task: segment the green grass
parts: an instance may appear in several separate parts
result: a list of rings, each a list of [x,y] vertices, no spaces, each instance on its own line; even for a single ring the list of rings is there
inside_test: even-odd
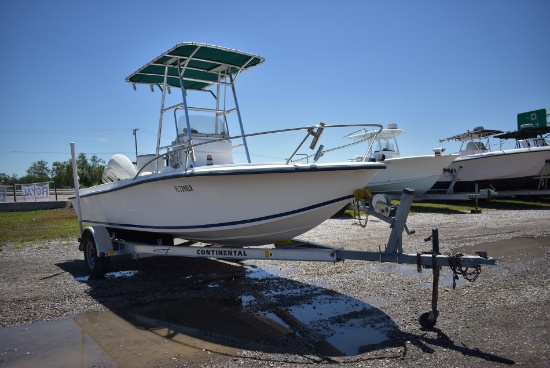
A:
[[[525,210],[528,209],[550,209],[550,197],[512,197],[504,199],[494,199],[490,200],[482,199],[478,200],[478,208],[483,209]],[[464,201],[417,201],[412,204],[410,214],[419,213],[435,213],[446,214],[469,213],[471,209],[475,208],[475,200],[466,200]],[[353,217],[353,211],[347,210],[346,214]],[[399,204],[400,200],[393,200],[393,204]]]
[[[26,243],[60,238],[71,237],[75,239],[79,236],[79,227],[76,212],[71,208],[62,209],[22,212],[0,212],[0,250],[8,243]]]
[[[493,199],[489,200],[483,199],[478,200],[478,208],[483,209],[525,210],[526,209],[550,209],[550,198],[546,197],[510,197],[512,198],[498,199]],[[471,209],[475,208],[475,200],[468,200],[466,201],[441,201],[425,202],[427,201],[413,202],[411,209],[412,213],[420,213],[424,212],[433,213],[459,213],[470,212]]]

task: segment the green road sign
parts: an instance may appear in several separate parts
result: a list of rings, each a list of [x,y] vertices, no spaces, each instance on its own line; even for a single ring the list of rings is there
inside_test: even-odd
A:
[[[547,114],[546,109],[542,109],[523,113],[517,115],[518,130],[520,130],[522,125],[528,124],[532,124],[536,128],[541,128],[547,126],[547,120],[546,116]]]

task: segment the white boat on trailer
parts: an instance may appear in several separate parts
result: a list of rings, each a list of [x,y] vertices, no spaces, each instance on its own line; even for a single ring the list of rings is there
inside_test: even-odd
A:
[[[366,186],[372,193],[382,193],[390,195],[400,194],[406,188],[415,189],[415,196],[423,195],[432,187],[443,173],[443,169],[449,166],[458,155],[443,155],[445,148],[433,148],[434,155],[401,156],[398,145],[397,137],[404,135],[406,131],[398,128],[397,124],[391,122],[383,131],[363,129],[348,136],[348,138],[356,140],[368,140],[370,149],[363,155],[353,159],[357,162],[382,162],[386,165],[387,169],[377,174]]]
[[[173,237],[226,245],[263,245],[288,240],[313,228],[334,214],[353,198],[354,190],[369,182],[376,173],[386,168],[383,163],[295,163],[291,161],[298,150],[284,163],[251,163],[247,140],[251,136],[304,129],[306,136],[300,146],[312,135],[313,139],[310,149],[314,148],[323,130],[336,126],[323,125],[245,135],[235,91],[235,82],[243,71],[259,65],[264,61],[262,57],[236,50],[195,43],[184,43],[175,46],[129,76],[126,81],[136,86],[142,84],[161,90],[161,106],[156,153],[145,168],[156,167],[155,172],[144,172],[143,168],[136,169],[128,158],[116,154],[108,164],[103,175],[104,184],[79,190],[75,205],[81,216],[79,221],[91,225],[101,225],[118,236],[133,236],[140,231],[138,238],[161,237],[165,243]],[[206,92],[214,96],[211,104],[204,107],[192,107],[187,103],[189,92]],[[175,139],[170,145],[161,147],[161,135],[168,119],[173,116],[176,129]],[[248,163],[234,163],[232,152],[234,139],[242,139]],[[237,116],[241,135],[233,137],[229,136],[228,116]],[[167,92],[172,89],[180,89],[178,104],[166,106]],[[192,116],[193,111],[204,115]],[[232,96],[233,104],[227,102]],[[373,126],[362,124],[356,126]]]
[[[490,138],[505,133],[499,130],[492,130],[479,126],[470,131],[439,140],[441,141],[461,141],[460,156],[453,161],[438,180],[430,192],[440,191],[449,194],[457,192],[475,192],[484,189],[491,189],[497,192],[506,191],[522,190],[530,187],[534,181],[534,177],[541,171],[550,155],[548,147],[525,147],[491,150]]]
[[[370,162],[316,163],[317,159],[330,150],[318,149],[312,164],[296,164],[291,161],[309,136],[314,137],[310,148],[314,148],[324,128],[344,127],[323,125],[245,135],[241,124],[241,136],[231,137],[227,134],[227,114],[236,111],[240,119],[237,102],[235,108],[222,109],[220,87],[215,94],[217,106],[213,109],[198,109],[187,106],[186,93],[195,89],[202,90],[211,85],[230,87],[235,98],[234,82],[241,71],[264,62],[260,56],[203,44],[185,43],[176,46],[127,78],[128,82],[148,84],[162,89],[162,105],[157,144],[157,153],[137,170],[125,156],[116,155],[108,164],[104,176],[107,183],[80,190],[78,186],[75,145],[70,143],[76,192],[73,201],[78,214],[81,232],[79,249],[84,252],[85,263],[92,277],[102,277],[107,273],[111,256],[129,255],[135,258],[154,256],[178,256],[236,260],[255,259],[338,262],[346,259],[416,264],[419,272],[424,268],[433,269],[432,309],[420,316],[419,321],[424,328],[434,327],[439,313],[437,307],[439,272],[440,266],[450,266],[456,278],[461,275],[473,282],[479,273],[482,265],[492,265],[496,262],[483,251],[474,256],[460,254],[440,255],[437,229],[432,229],[432,251],[412,254],[403,253],[402,237],[404,230],[410,235],[406,223],[415,190],[405,188],[400,204],[395,211],[375,209],[365,202],[371,193],[363,188],[377,172],[385,168],[384,164]],[[301,241],[294,237],[318,225],[337,211],[353,197],[362,210],[390,224],[391,230],[385,249],[378,252],[349,251],[333,246]],[[307,135],[284,164],[233,164],[230,150],[232,139],[242,138],[250,162],[246,139],[251,136],[305,129]],[[180,127],[176,118],[177,139],[170,146],[160,147],[160,140],[164,113],[183,109],[185,125]],[[209,111],[215,114],[209,132],[198,130],[191,122],[188,110]],[[169,107],[163,106],[168,87],[181,88],[183,103]],[[190,241],[174,245],[174,236]],[[155,168],[154,172],[142,172],[144,168]],[[353,126],[366,127],[371,124],[360,124]],[[270,242],[271,246],[255,247]],[[83,222],[89,225],[83,230]]]
[[[501,146],[503,146],[503,142],[513,139],[516,149],[527,149],[533,152],[545,152],[546,154],[544,164],[543,166],[530,182],[526,183],[523,189],[530,190],[544,191],[549,189],[548,182],[550,178],[550,126],[538,127],[525,124],[518,130],[496,135],[493,137],[501,140]]]

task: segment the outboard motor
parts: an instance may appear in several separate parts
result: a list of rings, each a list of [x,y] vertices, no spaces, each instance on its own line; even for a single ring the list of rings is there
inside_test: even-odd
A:
[[[108,183],[135,177],[137,173],[137,171],[134,165],[129,158],[121,154],[115,154],[109,161],[103,172],[102,177],[102,183]]]

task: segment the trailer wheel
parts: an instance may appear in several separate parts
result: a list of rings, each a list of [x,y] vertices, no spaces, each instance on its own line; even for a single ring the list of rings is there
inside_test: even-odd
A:
[[[109,269],[110,259],[109,257],[99,257],[97,254],[97,248],[96,243],[94,237],[90,233],[86,233],[82,239],[82,249],[83,249],[86,266],[91,277],[96,278],[103,278]]]

